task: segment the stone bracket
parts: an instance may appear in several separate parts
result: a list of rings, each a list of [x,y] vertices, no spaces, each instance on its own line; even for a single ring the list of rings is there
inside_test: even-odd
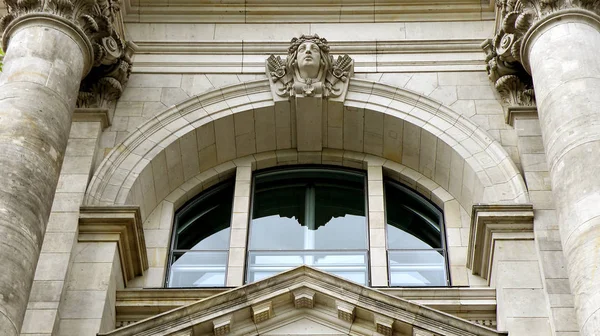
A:
[[[107,108],[75,108],[72,121],[75,122],[100,122],[103,130],[111,126],[111,123],[109,119],[109,112]]]
[[[140,211],[138,206],[82,206],[80,209],[78,242],[116,242],[119,253],[125,286],[129,280],[137,276],[143,275],[144,271],[149,267]]]
[[[265,321],[273,317],[273,310],[272,301],[269,301],[255,305],[251,307],[252,313],[252,318],[253,322],[257,324]]]
[[[356,308],[355,306],[350,304],[343,301],[336,301],[336,305],[338,316],[339,319],[347,322],[351,323],[354,321],[356,312]]]
[[[231,327],[233,315],[230,314],[213,320],[213,331],[215,336],[219,336],[226,335],[230,333],[232,328]]]
[[[314,308],[314,301],[315,291],[311,290],[307,288],[299,288],[301,289],[293,290],[292,294],[294,298],[294,304],[295,308],[310,308],[310,309]]]
[[[492,205],[478,204],[473,206],[467,258],[467,267],[471,269],[473,274],[488,280],[488,286],[490,282],[495,241],[500,239],[507,240],[533,240],[533,217],[534,219],[533,207],[531,204],[497,205]]]
[[[382,335],[388,336],[392,336],[393,332],[393,327],[394,319],[386,316],[375,314],[374,318],[375,328],[377,332],[378,333]]]
[[[538,114],[536,106],[509,106],[507,109],[506,119],[506,123],[514,127],[515,119],[538,119]]]

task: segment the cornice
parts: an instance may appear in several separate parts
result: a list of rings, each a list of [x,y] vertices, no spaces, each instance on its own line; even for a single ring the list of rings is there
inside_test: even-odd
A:
[[[227,288],[202,288],[194,289],[172,288],[158,288],[154,289],[127,289],[117,291],[115,304],[118,321],[137,321],[183,306],[202,300],[227,291]],[[442,311],[452,314],[460,312],[485,313],[495,312],[496,306],[496,288],[452,288],[377,288],[378,291],[397,297],[408,300]]]
[[[532,204],[477,204],[473,206],[471,218],[471,225],[467,257],[467,267],[471,269],[473,274],[478,275],[488,280],[488,286],[491,281],[491,275],[495,243],[498,239],[505,240],[533,240],[533,222],[534,214]]]
[[[424,330],[442,336],[503,336],[507,334],[428,307],[417,303],[393,296],[378,290],[362,286],[330,274],[305,266],[300,266],[266,279],[214,295],[154,316],[102,335],[120,336],[139,335],[163,335],[166,330],[173,334],[196,328],[212,328],[216,329],[228,320],[234,334],[261,333],[271,330],[295,315],[322,317],[333,325],[343,326],[344,330],[352,330],[352,334],[372,334],[375,330],[385,335],[391,335],[403,326],[413,329]],[[231,316],[238,316],[232,323]]]
[[[123,278],[125,284],[136,276],[143,275],[144,271],[149,267],[142,223],[138,206],[82,206],[80,209],[78,242],[116,242],[118,249]]]
[[[226,2],[205,0],[178,0],[166,2],[158,0],[124,0],[124,22],[136,22],[153,23],[162,22],[195,23],[211,22],[232,23],[322,22],[327,23],[358,22],[425,21],[455,21],[493,19],[494,15],[493,1],[469,0],[440,0],[436,1],[398,0],[309,0],[299,3],[286,0],[250,1],[238,0],[230,0]]]
[[[410,300],[422,305],[493,328],[496,324],[496,288],[471,288],[465,287],[463,288],[377,288],[378,291],[406,300]],[[149,289],[126,289],[117,291],[115,305],[117,326],[125,326],[193,303],[199,300],[206,299],[229,290],[225,288],[151,288]]]
[[[133,72],[154,73],[196,73],[200,72],[223,73],[264,73],[264,61],[267,54],[284,55],[281,50],[286,50],[289,41],[240,41],[135,41],[135,50]],[[450,40],[359,41],[328,41],[337,54],[349,54],[355,60],[355,72],[401,72],[438,71],[481,71],[485,69],[484,58],[480,50],[480,40],[472,39]]]

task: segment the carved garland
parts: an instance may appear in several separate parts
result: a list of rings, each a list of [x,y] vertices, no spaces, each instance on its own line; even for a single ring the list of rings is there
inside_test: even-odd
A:
[[[58,15],[76,24],[86,34],[92,45],[94,57],[94,67],[82,82],[76,107],[106,107],[120,97],[131,72],[131,58],[132,50],[123,40],[115,28],[118,19],[119,5],[119,0],[5,0],[8,13],[0,19],[0,29],[4,30],[11,22],[23,15],[38,12]]]

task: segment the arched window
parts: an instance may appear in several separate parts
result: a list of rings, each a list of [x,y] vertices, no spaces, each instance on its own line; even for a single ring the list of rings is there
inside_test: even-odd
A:
[[[366,172],[355,170],[324,167],[295,167],[256,172],[253,177],[249,215],[245,278],[248,284],[303,264],[318,268],[363,285],[370,285],[369,235]],[[387,178],[383,183],[385,198],[387,257],[377,255],[373,263],[388,265],[389,287],[449,286],[442,211],[415,192]],[[207,190],[181,208],[176,214],[166,285],[170,287],[224,287],[230,246],[230,226],[235,182],[230,180]]]
[[[365,173],[354,171],[304,168],[280,170],[261,173],[255,176],[253,204],[249,236],[247,270],[247,282],[253,282],[302,264],[310,265],[362,284],[368,284],[368,248],[365,191]]]
[[[441,211],[418,194],[395,182],[386,181],[385,186],[387,234],[389,281],[390,286],[448,286],[445,242],[443,228],[443,217]]]
[[[175,215],[175,224],[170,256],[169,269],[167,283],[167,287],[225,287],[225,279],[230,237],[230,226],[234,187],[234,181],[227,181],[206,191],[179,210]]]

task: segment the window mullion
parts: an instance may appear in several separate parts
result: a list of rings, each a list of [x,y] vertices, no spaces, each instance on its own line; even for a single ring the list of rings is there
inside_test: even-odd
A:
[[[388,266],[386,248],[386,238],[384,206],[383,179],[383,170],[380,164],[375,166],[368,166],[367,178],[368,182],[368,186],[367,190],[369,231],[369,242],[371,277],[371,286],[388,286]]]
[[[315,248],[316,231],[315,214],[315,189],[314,185],[308,185],[306,189],[305,206],[305,216],[306,224],[304,230],[304,250],[314,250]],[[314,261],[314,256],[305,254],[304,259],[304,263],[307,265],[313,265]]]

